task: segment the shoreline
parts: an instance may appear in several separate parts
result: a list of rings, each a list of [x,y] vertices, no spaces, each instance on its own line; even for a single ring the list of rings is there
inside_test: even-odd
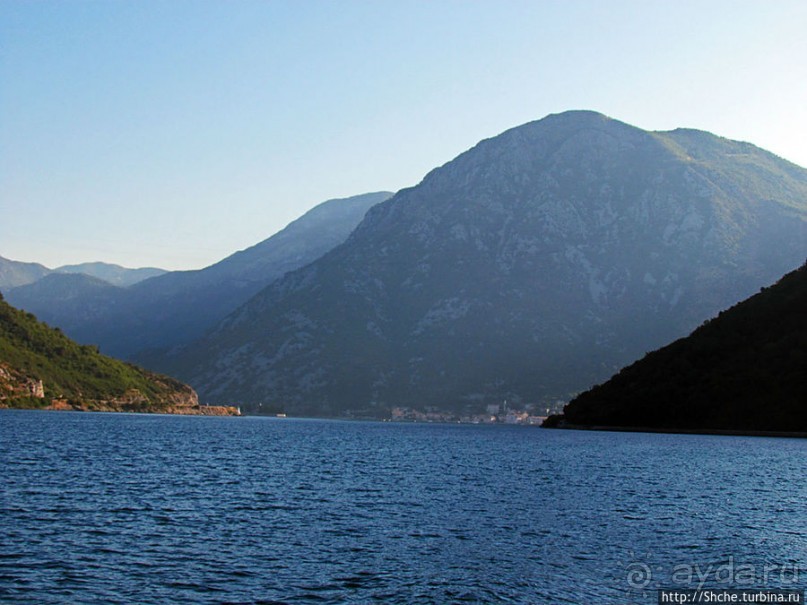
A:
[[[660,427],[652,427],[642,426],[638,427],[624,426],[586,425],[565,424],[561,426],[541,426],[541,428],[551,430],[569,430],[642,433],[696,435],[738,436],[796,438],[802,439],[807,438],[807,431],[781,431],[738,429],[691,429]]]
[[[145,408],[141,409],[126,409],[122,406],[101,405],[94,407],[84,404],[73,405],[62,402],[56,402],[46,406],[10,406],[6,404],[0,404],[0,409],[54,412],[101,413],[146,414],[189,416],[242,416],[239,408],[235,406],[208,406],[204,405],[184,406],[168,406],[152,409]]]

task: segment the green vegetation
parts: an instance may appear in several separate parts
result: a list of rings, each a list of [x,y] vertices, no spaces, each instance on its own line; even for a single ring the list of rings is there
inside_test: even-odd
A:
[[[607,382],[584,393],[567,405],[562,416],[550,418],[546,426],[587,426],[668,429],[785,432],[807,432],[807,269],[807,263],[772,286],[705,323],[688,337],[652,353],[621,371]]]
[[[137,411],[158,411],[167,407],[193,405],[197,403],[195,394],[190,387],[168,377],[154,374],[132,365],[101,355],[96,346],[80,345],[67,338],[61,331],[38,321],[34,315],[14,308],[2,300],[0,295],[0,404],[15,407],[46,407],[58,402],[67,406],[83,409],[115,409]],[[40,380],[45,394],[36,391]]]

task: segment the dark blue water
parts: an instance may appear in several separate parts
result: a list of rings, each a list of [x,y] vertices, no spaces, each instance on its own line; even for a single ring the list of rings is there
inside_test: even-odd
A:
[[[292,420],[0,411],[0,601],[42,603],[655,603],[657,587],[696,588],[700,577],[707,586],[803,588],[807,581],[807,440],[550,431],[524,427],[424,425]]]

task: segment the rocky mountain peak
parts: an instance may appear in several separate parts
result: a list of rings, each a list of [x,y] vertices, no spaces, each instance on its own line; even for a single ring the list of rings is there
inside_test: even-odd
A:
[[[279,401],[292,412],[334,413],[346,410],[380,411],[395,405],[470,407],[502,401],[540,403],[563,398],[610,375],[618,366],[688,331],[708,317],[782,275],[803,260],[807,211],[807,173],[747,144],[687,132],[650,133],[593,112],[567,112],[517,127],[484,141],[429,174],[417,185],[372,208],[347,241],[316,262],[275,282],[226,319],[213,334],[177,356],[172,367],[208,397],[250,402]]]

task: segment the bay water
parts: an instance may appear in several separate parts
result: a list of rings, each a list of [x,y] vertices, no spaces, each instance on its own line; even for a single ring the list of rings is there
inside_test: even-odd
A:
[[[797,439],[541,430],[533,427],[359,422],[242,417],[225,418],[0,410],[0,602],[19,603],[657,603],[658,588],[804,588],[807,580],[807,441]]]

